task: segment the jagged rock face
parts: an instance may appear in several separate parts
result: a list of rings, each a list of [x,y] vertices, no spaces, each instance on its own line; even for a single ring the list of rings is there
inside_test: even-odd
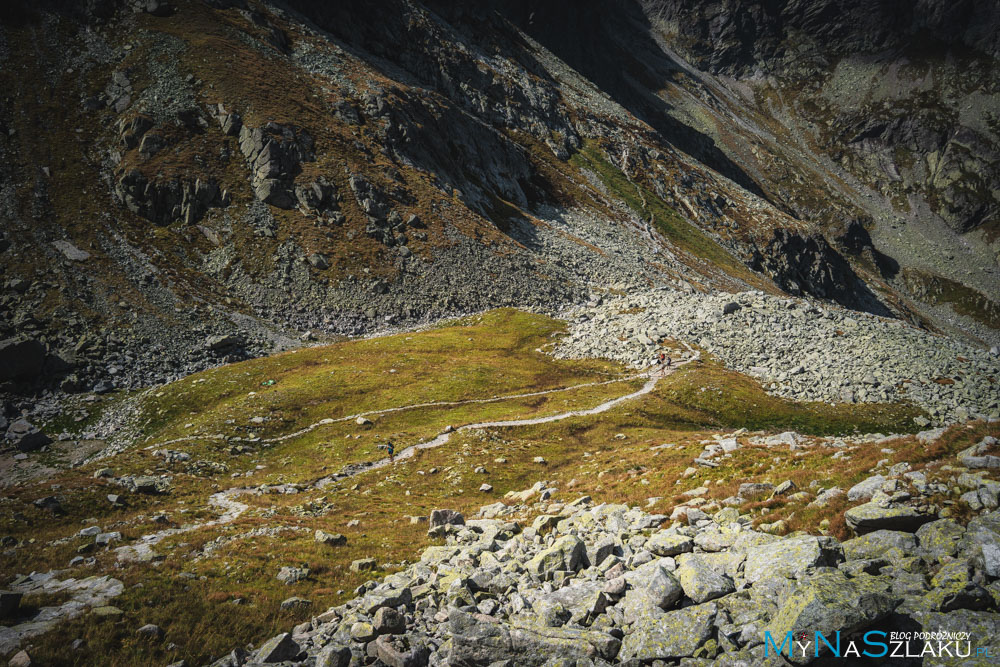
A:
[[[641,0],[648,14],[657,20],[676,23],[689,37],[678,45],[692,55],[701,68],[732,75],[748,74],[758,69],[817,68],[827,65],[826,57],[874,52],[909,46],[914,40],[934,40],[945,46],[959,46],[977,50],[993,57],[1000,57],[1000,9],[995,4],[970,1],[924,0],[914,3],[890,1],[864,2],[860,0],[782,0],[778,2],[718,0],[714,2],[696,2],[688,0]],[[794,32],[802,42],[795,44],[791,38]]]
[[[766,273],[785,291],[794,295],[808,294],[831,300],[849,307],[885,315],[889,313],[856,275],[848,262],[830,246],[829,242],[821,235],[803,236],[787,230],[775,230],[773,237],[764,247],[754,253],[753,267]]]
[[[819,132],[821,146],[829,155],[886,195],[917,191],[949,227],[960,233],[997,220],[1000,203],[997,162],[1000,140],[995,123],[982,123],[978,116],[979,94],[985,94],[983,110],[997,105],[997,59],[1000,55],[1000,10],[995,3],[927,1],[913,3],[824,0],[817,2],[686,2],[647,0],[643,5],[652,22],[676,37],[670,44],[699,68],[718,74],[757,79],[768,77],[773,88],[802,99],[801,112],[813,122],[827,126]],[[843,94],[837,73],[848,71],[861,95]],[[882,79],[868,86],[865,70],[882,70]]]

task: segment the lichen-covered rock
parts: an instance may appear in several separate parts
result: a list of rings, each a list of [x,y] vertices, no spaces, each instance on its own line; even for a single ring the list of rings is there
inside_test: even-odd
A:
[[[654,554],[661,557],[672,556],[692,551],[694,543],[693,539],[688,536],[665,531],[660,531],[652,536],[646,543],[645,548]]]
[[[549,605],[560,605],[568,614],[568,623],[580,625],[588,625],[607,608],[609,601],[602,591],[603,584],[592,582],[583,582],[576,584],[572,584],[545,595],[538,599],[534,605],[537,610]]]
[[[827,637],[834,637],[839,630],[844,635],[859,631],[884,618],[893,611],[898,601],[888,594],[864,589],[839,571],[825,571],[802,580],[795,591],[781,606],[777,615],[766,628],[779,643],[788,633],[804,632],[811,638],[817,630]],[[790,660],[798,664],[810,663],[814,657],[811,652],[805,655],[796,652]]]
[[[848,490],[847,495],[849,501],[865,501],[870,500],[875,493],[880,490],[886,479],[884,475],[875,475],[856,484]]]
[[[580,538],[573,535],[566,535],[558,539],[551,548],[544,550],[525,564],[525,569],[531,574],[539,578],[548,578],[556,571],[575,571],[582,565],[586,555],[586,546]]]
[[[843,559],[843,552],[835,539],[827,537],[802,536],[787,539],[749,548],[746,553],[746,560],[744,568],[744,577],[746,581],[752,583],[764,577],[778,575],[790,577],[810,567],[821,565],[834,565]]]
[[[300,648],[297,643],[293,640],[290,633],[283,633],[265,642],[266,643],[256,652],[255,661],[266,664],[278,663],[295,659],[300,652]]]
[[[931,589],[924,598],[922,606],[930,611],[952,611],[958,609],[971,609],[976,610],[983,609],[991,605],[991,599],[987,591],[973,581],[971,571],[968,563],[963,561],[952,561],[943,565],[931,580]]]
[[[965,528],[951,519],[941,519],[924,524],[916,532],[916,536],[921,552],[937,560],[952,556],[958,553],[961,539],[965,534]]]
[[[896,548],[908,553],[912,551],[917,545],[917,538],[912,534],[899,531],[877,530],[844,542],[842,546],[845,556],[848,560],[871,559],[880,558],[891,549]]]
[[[735,590],[733,582],[728,576],[714,568],[708,561],[694,554],[685,554],[678,559],[679,565],[675,573],[683,589],[685,595],[697,603],[702,603],[729,594]]]
[[[845,514],[845,519],[848,525],[856,534],[860,535],[882,529],[897,531],[914,532],[922,525],[934,520],[934,516],[922,513],[912,507],[904,505],[887,507],[875,502],[869,502],[849,509]]]
[[[514,621],[503,623],[494,618],[477,614],[469,614],[456,610],[450,613],[449,627],[451,638],[450,663],[457,666],[487,665],[503,660],[512,660],[515,664],[530,667],[539,667],[555,656],[570,660],[592,659],[598,657],[608,660],[614,659],[620,648],[620,641],[614,637],[601,632],[546,627],[542,625]]]
[[[655,562],[627,574],[624,579],[633,587],[628,590],[621,605],[626,623],[635,623],[644,619],[658,616],[660,611],[671,608],[683,596],[683,589],[677,579]]]
[[[675,659],[693,656],[699,647],[711,637],[718,609],[714,601],[666,613],[651,622],[640,622],[626,634],[621,646],[620,659],[625,660],[633,659],[642,661]]]

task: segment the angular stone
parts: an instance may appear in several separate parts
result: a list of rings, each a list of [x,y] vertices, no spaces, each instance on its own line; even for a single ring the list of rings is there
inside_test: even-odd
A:
[[[404,616],[395,609],[391,607],[381,607],[374,613],[373,624],[375,630],[378,635],[389,634],[401,634],[405,632],[406,628],[406,621]]]
[[[603,613],[608,605],[608,599],[603,593],[601,583],[581,582],[566,586],[544,596],[537,601],[541,606],[558,604],[569,613],[569,622],[578,625],[588,625],[599,615]]]
[[[751,500],[757,498],[763,498],[773,493],[774,485],[769,483],[760,483],[749,482],[739,484],[738,496],[742,498]]]
[[[784,539],[771,543],[749,548],[746,553],[746,562],[744,568],[744,576],[747,582],[752,583],[769,576],[779,576],[792,577],[808,568],[823,565],[835,565],[843,559],[843,554],[836,540],[828,537],[803,536]]]
[[[293,660],[297,657],[300,651],[300,647],[292,638],[290,633],[283,633],[265,642],[257,652],[255,656],[255,661],[267,664]]]
[[[407,645],[404,637],[380,636],[375,641],[376,653],[379,661],[387,667],[426,667],[431,651],[425,646],[419,646],[411,647]],[[404,644],[399,646],[396,644]]]
[[[347,544],[347,539],[344,535],[340,534],[329,533],[325,531],[317,529],[314,534],[315,541],[322,544],[330,546],[341,546]]]
[[[878,530],[841,543],[845,556],[848,560],[871,559],[881,558],[888,550],[895,548],[899,549],[905,553],[910,553],[916,548],[917,539],[914,535],[905,532],[886,530]]]
[[[286,611],[311,606],[311,601],[295,596],[293,596],[282,601],[279,606],[280,609]]]
[[[377,569],[377,561],[373,558],[365,558],[352,561],[350,568],[350,570],[355,572],[370,571]]]
[[[277,579],[287,585],[294,584],[309,577],[310,572],[308,568],[303,568],[286,566],[281,568],[276,576]]]
[[[351,659],[351,652],[349,648],[332,644],[326,644],[319,652],[316,657],[315,667],[349,667]]]
[[[660,531],[652,536],[644,545],[646,549],[656,555],[661,557],[672,556],[692,551],[694,543],[693,539],[685,535]]]
[[[697,603],[702,603],[728,594],[734,591],[735,587],[731,579],[724,574],[718,571],[698,555],[690,554],[685,554],[678,559],[679,565],[675,573],[680,583],[685,595]]]
[[[859,535],[882,529],[909,532],[914,532],[922,525],[934,520],[934,516],[921,513],[909,506],[885,507],[875,502],[870,502],[849,509],[845,514],[846,524]]]
[[[576,571],[583,563],[586,557],[586,548],[584,543],[580,538],[573,535],[567,535],[558,539],[551,548],[544,550],[525,564],[525,569],[534,576],[545,579],[550,578],[553,572],[560,570],[565,571]]]
[[[793,594],[782,602],[778,613],[769,624],[767,629],[778,643],[782,642],[788,633],[804,633],[812,639],[818,630],[827,638],[834,638],[838,630],[844,637],[859,631],[886,617],[895,607],[898,601],[886,594],[865,589],[838,571],[825,571],[812,576],[800,582]],[[806,664],[814,659],[813,651],[803,653],[795,651],[790,659],[794,664]],[[821,654],[826,647],[821,645]]]
[[[625,635],[619,656],[622,661],[633,659],[642,661],[678,659],[693,656],[699,647],[711,637],[718,609],[714,601],[666,613],[651,622],[640,623]]]
[[[460,513],[454,510],[448,509],[436,509],[431,512],[429,519],[429,527],[434,528],[438,526],[449,525],[464,525],[465,521],[464,516]]]
[[[950,519],[941,519],[924,524],[916,532],[916,537],[921,551],[938,560],[955,555],[959,551],[961,539],[965,534],[965,529],[956,522]]]
[[[847,491],[848,501],[869,500],[878,491],[880,490],[886,479],[883,475],[874,475],[853,486]]]
[[[541,625],[514,620],[508,623],[503,623],[491,617],[452,610],[449,616],[449,626],[452,644],[449,660],[454,665],[489,665],[495,662],[506,660],[520,667],[540,667],[555,655],[564,660],[590,660],[597,658],[612,662],[618,653],[621,645],[620,640],[602,632],[564,628],[552,628]]]
[[[659,611],[670,609],[683,596],[683,589],[676,577],[662,568],[659,564],[654,562],[626,574],[625,579],[632,587],[626,594],[622,606],[626,623],[634,623],[646,618],[659,616]]]
[[[147,624],[136,630],[136,635],[142,639],[150,641],[157,641],[162,640],[165,634],[163,630],[158,626],[154,624]]]

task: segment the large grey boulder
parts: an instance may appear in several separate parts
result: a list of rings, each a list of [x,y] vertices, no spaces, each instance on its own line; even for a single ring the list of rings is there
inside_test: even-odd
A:
[[[286,566],[281,568],[276,576],[278,580],[287,585],[290,585],[306,579],[309,577],[310,572],[309,568]]]
[[[849,509],[845,514],[845,520],[848,525],[856,534],[861,535],[881,529],[896,531],[914,532],[922,525],[934,520],[934,516],[922,513],[912,507],[904,505],[898,506],[888,506],[875,502],[869,502]]]
[[[856,484],[849,489],[847,493],[848,500],[853,501],[865,501],[870,500],[875,493],[879,491],[887,479],[882,475],[875,475]]]
[[[25,419],[17,419],[10,424],[6,433],[6,439],[17,449],[22,452],[26,452],[35,451],[51,443],[51,439],[39,429]]]
[[[777,614],[766,628],[778,644],[790,633],[804,633],[812,639],[817,631],[832,640],[838,631],[845,636],[866,628],[889,615],[900,601],[887,594],[871,590],[856,583],[838,571],[830,570],[818,573],[801,581],[793,594],[783,601]],[[814,651],[804,654],[795,651],[790,659],[795,664],[806,664],[814,659]],[[821,656],[826,646],[819,646]]]
[[[765,577],[776,576],[792,577],[808,568],[823,565],[832,566],[843,560],[843,553],[838,542],[834,538],[826,537],[802,536],[782,540],[749,548],[746,553],[746,559],[744,569],[744,578],[751,584]]]
[[[996,511],[976,517],[969,522],[966,534],[961,543],[961,550],[977,568],[992,578],[1000,578],[1000,511]]]
[[[662,611],[670,608],[679,601],[683,594],[683,589],[674,575],[666,571],[655,561],[625,575],[626,581],[631,585],[621,605],[626,623],[635,623],[645,618],[656,617]]]
[[[702,603],[729,594],[735,590],[733,582],[729,577],[715,568],[705,559],[693,554],[686,554],[678,558],[679,566],[675,573],[680,583],[685,595],[697,603]]]
[[[610,662],[618,653],[621,643],[618,639],[602,632],[564,628],[554,628],[513,620],[506,624],[492,617],[452,610],[449,616],[449,627],[451,638],[450,664],[460,667],[487,665],[500,661],[508,660],[519,666],[539,667],[555,656],[565,660],[592,660],[597,657]]]
[[[464,525],[465,521],[464,516],[459,512],[449,509],[436,509],[431,512],[429,519],[429,527],[432,528],[445,525]]]
[[[265,642],[257,652],[255,657],[255,661],[261,663],[268,664],[294,660],[298,655],[300,651],[300,647],[292,638],[290,633],[283,633]]]
[[[406,637],[384,635],[375,639],[375,646],[378,659],[387,667],[425,667],[428,663],[430,649],[424,645],[410,646]]]
[[[604,585],[596,582],[582,582],[569,585],[541,597],[533,606],[540,611],[546,606],[559,605],[569,613],[568,621],[573,624],[580,625],[588,625],[607,608],[609,601],[603,592]]]
[[[580,538],[574,535],[567,535],[558,539],[553,545],[525,563],[525,568],[528,572],[536,577],[544,579],[550,577],[555,571],[576,571],[581,567],[586,557],[586,546]]]
[[[953,520],[949,519],[941,519],[924,524],[915,533],[921,552],[936,560],[953,556],[958,553],[961,540],[965,533],[965,528]]]
[[[645,544],[645,548],[652,553],[658,556],[664,557],[677,555],[681,553],[691,552],[694,544],[693,538],[675,533],[661,531],[654,534]]]
[[[910,553],[916,548],[917,538],[912,534],[899,531],[879,530],[843,542],[842,546],[845,556],[848,560],[873,559],[881,557],[889,550],[895,548],[905,553]]]
[[[714,629],[714,623],[718,610],[714,601],[666,613],[649,622],[640,622],[625,635],[619,656],[622,661],[634,659],[640,661],[665,660],[692,657],[698,648],[710,638]]]

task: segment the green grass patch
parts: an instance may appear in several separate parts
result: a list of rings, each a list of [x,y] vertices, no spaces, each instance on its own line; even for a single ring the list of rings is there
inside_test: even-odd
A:
[[[692,365],[680,370],[657,388],[657,394],[672,403],[702,415],[704,421],[719,428],[758,430],[792,430],[811,435],[840,435],[861,432],[911,433],[919,430],[912,419],[925,413],[912,405],[899,403],[832,404],[821,402],[795,402],[768,394],[754,379],[710,362]]]
[[[630,181],[621,171],[607,160],[596,142],[586,141],[583,148],[570,158],[570,162],[579,169],[587,169],[597,175],[610,193],[622,200],[641,217],[651,219],[657,230],[680,249],[719,268],[732,277],[756,286],[762,283],[761,279],[731,255],[703,231],[683,218],[654,193],[639,183]]]
[[[970,318],[994,329],[1000,329],[1000,304],[978,291],[963,284],[936,274],[914,269],[904,269],[904,279],[912,292],[934,304],[951,306],[956,313]]]

